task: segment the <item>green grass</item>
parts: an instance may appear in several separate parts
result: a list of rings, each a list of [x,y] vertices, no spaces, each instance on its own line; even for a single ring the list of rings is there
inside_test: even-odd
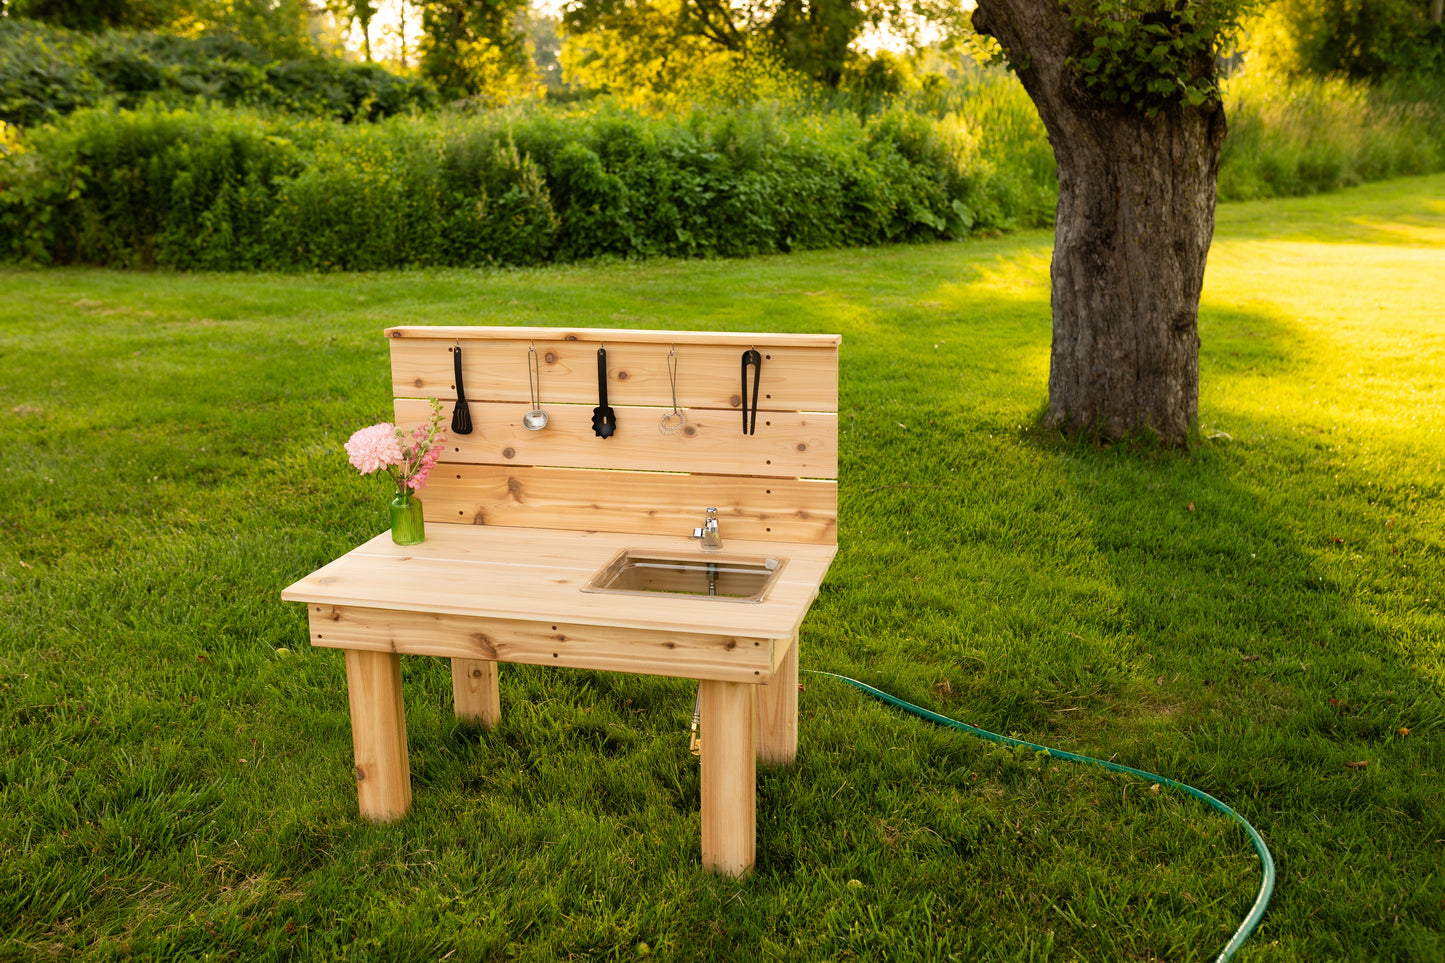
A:
[[[1241,960],[1438,960],[1445,956],[1445,376],[1445,176],[1309,199],[1222,207],[1201,318],[1201,441],[1191,453],[1068,443],[1038,427],[1048,369],[1048,236],[722,261],[577,266],[533,271],[251,276],[65,270],[0,272],[0,958],[638,959],[644,942],[657,959],[1204,960],[1219,950],[1254,898],[1259,868],[1243,832],[1196,802],[1101,772],[1045,762],[918,723],[829,680],[805,676],[798,765],[760,774],[758,872],[744,883],[716,880],[698,867],[698,767],[685,748],[693,693],[687,682],[524,667],[503,669],[504,722],[491,734],[455,724],[444,662],[404,659],[416,812],[395,826],[357,820],[341,653],[308,648],[302,607],[279,602],[280,588],[383,528],[384,491],[346,466],[339,442],[390,411],[384,324],[541,323],[841,332],[841,553],[804,630],[803,666],[843,672],[977,725],[1173,776],[1220,797],[1260,828],[1280,865],[1276,900]]]

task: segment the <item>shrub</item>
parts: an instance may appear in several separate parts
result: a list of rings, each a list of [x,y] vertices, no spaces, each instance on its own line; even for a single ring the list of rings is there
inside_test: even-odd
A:
[[[173,106],[190,105],[199,101],[272,108],[344,120],[372,120],[435,104],[435,96],[425,83],[396,76],[373,64],[352,64],[335,58],[312,56],[277,61],[243,41],[219,36],[194,39],[142,32],[107,31],[99,34],[83,34],[0,17],[0,121],[27,126],[58,119],[82,107],[109,103],[134,108],[151,101]]]
[[[0,159],[0,238],[8,238],[13,254],[44,263],[94,263],[121,266],[161,264],[184,268],[239,268],[260,266],[265,260],[262,226],[271,208],[277,179],[300,167],[301,157],[294,142],[272,136],[264,122],[251,115],[210,110],[198,113],[152,107],[136,112],[78,111],[64,126],[42,128],[8,158]]]
[[[31,132],[14,153],[0,159],[0,232],[10,257],[46,262],[235,269],[366,269],[405,265],[526,264],[600,256],[744,256],[781,250],[960,237],[975,229],[1010,224],[1021,213],[983,199],[994,167],[980,152],[981,137],[956,117],[940,121],[900,111],[862,122],[850,114],[797,118],[764,108],[692,115],[683,121],[651,118],[611,108],[571,115],[541,110],[471,116],[396,117],[366,126],[213,107],[185,110],[150,105],[139,110],[86,109]]]
[[[673,118],[647,116],[601,102],[584,111],[531,107],[500,112],[394,116],[370,125],[206,105],[195,108],[85,109],[20,135],[0,127],[0,257],[38,262],[221,269],[358,270],[409,265],[532,264],[604,256],[746,256],[770,252],[964,237],[970,233],[1049,224],[1057,195],[1052,154],[1036,114],[1014,80],[994,75],[968,75],[949,88],[922,83],[915,96],[865,117],[849,109],[809,113],[790,103],[701,109]],[[1221,166],[1220,193],[1226,199],[1306,192],[1445,166],[1445,119],[1430,89],[1372,88],[1343,81],[1278,82],[1236,79],[1228,88],[1231,129]]]

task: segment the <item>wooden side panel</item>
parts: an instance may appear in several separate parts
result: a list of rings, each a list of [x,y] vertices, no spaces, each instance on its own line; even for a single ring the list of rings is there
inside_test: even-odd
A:
[[[427,523],[439,522],[684,536],[702,524],[705,507],[717,507],[724,538],[836,544],[837,522],[837,487],[834,481],[718,475],[702,475],[444,464],[437,468],[421,494]]]
[[[714,679],[753,684],[765,683],[773,676],[773,640],[693,634],[684,632],[649,632],[600,626],[428,614],[352,606],[311,606],[312,644],[318,647],[343,648],[350,652],[431,655],[461,660],[549,665],[694,679]]]
[[[837,475],[837,417],[836,413],[761,412],[755,434],[743,435],[741,413],[695,409],[688,412],[688,424],[676,434],[664,435],[659,430],[660,408],[630,408],[615,404],[618,432],[606,440],[593,434],[592,407],[556,404],[547,409],[551,420],[543,430],[529,431],[521,423],[527,405],[468,402],[474,431],[470,435],[449,436],[442,462],[710,473],[790,477],[831,478]],[[425,422],[431,414],[428,401],[399,398],[395,403],[396,424],[405,428]],[[445,421],[450,424],[452,404],[445,407]]]
[[[741,409],[741,358],[750,344],[734,335],[730,344],[672,345],[666,333],[652,331],[647,342],[607,342],[609,401],[613,406],[672,406],[668,351],[676,350],[678,404],[684,408]],[[535,342],[538,354],[542,406],[570,403],[596,406],[598,340],[568,341],[555,337],[530,340],[462,339],[463,383],[469,401],[496,401],[530,406],[527,349]],[[758,399],[760,410],[837,411],[837,347],[759,346],[763,358]],[[456,398],[453,351],[455,340],[391,339],[393,394],[399,398],[437,398],[450,401]]]

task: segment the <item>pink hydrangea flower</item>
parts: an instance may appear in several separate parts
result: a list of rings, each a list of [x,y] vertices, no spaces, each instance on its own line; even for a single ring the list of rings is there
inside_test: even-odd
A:
[[[382,423],[357,430],[344,445],[351,464],[363,474],[369,474],[383,468],[393,467],[402,463],[404,456],[397,438],[395,426],[390,423]]]
[[[419,491],[425,484],[437,461],[445,452],[446,435],[442,430],[443,407],[437,399],[432,398],[430,420],[409,430],[401,429],[390,423],[383,423],[364,428],[354,433],[345,445],[351,464],[364,475],[385,468],[398,493],[408,490]]]

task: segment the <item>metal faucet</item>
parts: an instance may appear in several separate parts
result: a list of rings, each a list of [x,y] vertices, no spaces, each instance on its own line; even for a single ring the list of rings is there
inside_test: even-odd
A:
[[[718,526],[717,509],[713,507],[706,508],[707,516],[704,526],[700,528],[695,528],[692,537],[701,539],[701,550],[706,551],[719,551],[722,547],[722,541]]]

